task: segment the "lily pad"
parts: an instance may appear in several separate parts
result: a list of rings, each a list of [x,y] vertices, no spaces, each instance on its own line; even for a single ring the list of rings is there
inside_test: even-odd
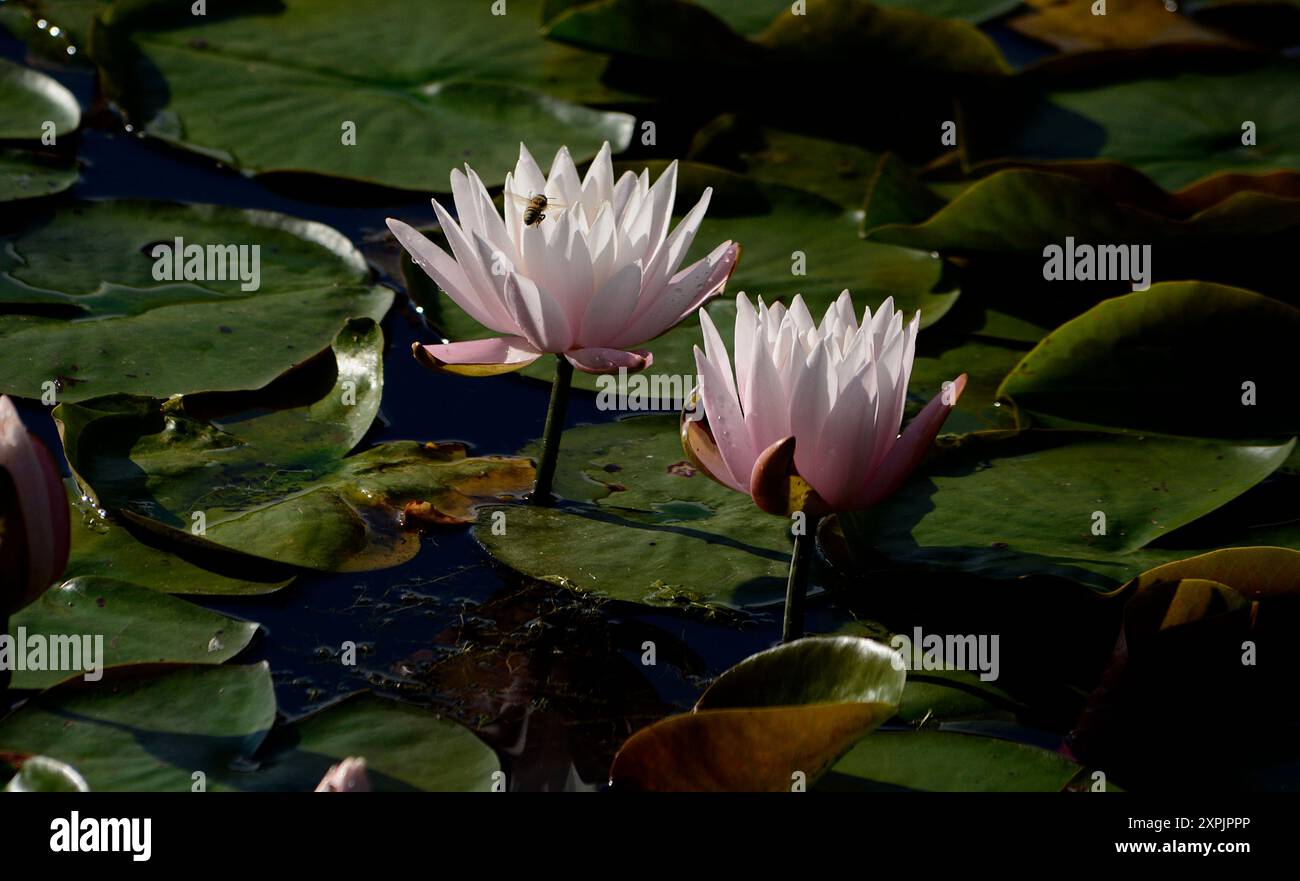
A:
[[[240,621],[149,589],[105,577],[76,577],[46,591],[39,600],[11,617],[9,632],[15,636],[22,627],[28,639],[36,636],[53,637],[62,636],[102,638],[102,656],[95,654],[96,671],[133,664],[174,663],[219,664],[235,656],[248,645],[258,627],[257,623]],[[13,689],[46,689],[68,679],[82,679],[83,671],[39,670],[17,669],[13,675]],[[90,657],[82,655],[83,664],[89,664]]]
[[[23,760],[21,766],[4,788],[3,792],[82,792],[89,791],[87,784],[78,772],[68,764],[43,756],[29,756]]]
[[[1053,92],[1022,117],[1011,119],[1000,113],[985,114],[977,127],[971,129],[967,145],[972,161],[1010,156],[1038,160],[1106,158],[1130,164],[1170,191],[1211,175],[1226,171],[1258,174],[1300,167],[1300,68],[1278,65],[1240,72],[1213,74],[1187,72],[1114,84]],[[1243,124],[1248,121],[1255,124],[1255,145],[1243,144]]]
[[[154,202],[84,202],[37,215],[20,231],[0,242],[0,391],[38,399],[52,382],[63,402],[120,393],[166,396],[194,391],[258,388],[327,347],[341,326],[352,317],[382,318],[392,300],[392,291],[371,284],[364,258],[340,233],[324,225],[268,212],[221,207]],[[199,282],[155,279],[155,265],[179,237],[187,247],[258,246],[259,288],[250,291],[226,257],[211,264],[212,271],[226,269],[223,277]],[[247,250],[244,276],[252,279],[253,251]]]
[[[601,0],[571,5],[546,21],[546,33],[556,40],[599,51],[668,60],[680,46],[686,48],[682,55],[726,67],[747,66],[760,71],[772,63],[787,62],[817,66],[849,59],[876,65],[947,74],[998,75],[1007,72],[1006,64],[993,41],[967,22],[933,18],[902,7],[930,5],[935,12],[953,3],[902,0],[877,5],[857,0],[808,0],[804,14],[793,15],[789,4],[763,28],[756,27],[769,8],[767,4],[743,4],[729,0],[699,5],[671,0],[649,6],[630,0]],[[975,14],[982,7],[965,4]]]
[[[598,83],[605,60],[546,42],[536,31],[541,0],[512,0],[505,15],[494,14],[490,4],[469,11],[460,0],[399,0],[386,4],[382,15],[351,0],[288,0],[273,7],[244,5],[244,14],[208,16],[197,25],[186,4],[158,0],[109,9],[101,15],[95,57],[106,73],[109,91],[145,133],[207,155],[250,173],[307,172],[413,191],[445,189],[449,171],[468,160],[489,186],[499,184],[516,160],[518,142],[525,139],[537,155],[550,155],[566,143],[578,159],[593,157],[605,140],[619,152],[629,144],[634,120],[630,115],[586,108],[570,101],[615,98]]]
[[[0,139],[15,139],[38,140],[46,133],[45,122],[53,123],[53,133],[56,138],[74,131],[80,125],[80,108],[73,94],[51,77],[0,57]]]
[[[406,522],[470,523],[476,504],[526,490],[534,476],[528,461],[501,457],[467,458],[462,444],[386,443],[345,458],[370,427],[382,396],[382,332],[369,319],[351,322],[335,339],[333,355],[256,393],[188,396],[166,402],[127,395],[62,406],[55,410],[71,468],[100,504],[134,525],[184,544],[200,533],[207,542],[286,565],[331,571],[353,571],[394,566],[415,556],[421,541]]]
[[[247,764],[273,724],[276,710],[273,683],[266,663],[248,666],[193,666],[145,676],[122,676],[87,687],[72,682],[41,693],[0,721],[0,751],[44,755],[73,765],[94,791],[191,791],[197,772],[211,779],[227,773],[232,764]]]
[[[192,543],[167,542],[142,530],[100,515],[97,509],[83,501],[73,482],[68,481],[69,503],[71,510],[71,550],[64,577],[104,576],[170,594],[199,595],[257,595],[271,593],[288,585],[295,575],[285,567],[268,567],[266,561],[236,553],[194,537]]]
[[[664,791],[787,791],[813,783],[852,743],[893,715],[902,697],[905,675],[899,655],[883,645],[863,638],[845,637],[809,637],[754,655],[724,673],[702,696],[691,713],[670,717],[637,732],[621,747],[611,767],[611,783],[617,788]]]
[[[417,707],[361,692],[273,731],[264,746],[255,773],[229,776],[225,782],[233,788],[265,790],[308,791],[314,788],[330,766],[351,755],[365,758],[368,779],[374,791],[488,792],[497,784],[502,768],[493,750],[464,726]]]
[[[893,296],[897,308],[909,313],[920,308],[923,328],[937,322],[958,298],[958,291],[945,274],[944,260],[930,252],[863,242],[859,233],[860,211],[847,209],[813,193],[774,184],[757,183],[718,168],[693,164],[682,167],[676,205],[688,209],[707,185],[716,189],[709,211],[683,264],[699,259],[727,239],[742,243],[743,253],[725,291],[707,307],[718,328],[734,327],[736,293],[787,303],[800,292],[814,315],[820,316],[845,288],[850,290],[859,313],[866,304],[875,309],[887,296]],[[693,348],[703,340],[697,317],[690,317],[649,345],[655,360],[647,375],[669,378],[695,376]],[[500,335],[481,326],[445,297],[439,297],[437,323],[450,339],[461,340]],[[549,359],[541,359],[521,372],[549,382],[554,372]],[[574,386],[594,390],[602,388],[599,378],[581,373],[575,375]],[[408,284],[429,289],[419,270],[406,272]],[[663,163],[650,163],[653,176]]]
[[[1172,196],[1136,189],[1131,179],[1113,193],[1105,188],[1106,181],[1076,165],[1062,168],[1004,169],[981,179],[922,223],[893,221],[867,230],[869,240],[974,259],[995,257],[1022,260],[1010,268],[999,266],[1003,285],[1021,289],[1019,295],[1002,294],[1014,303],[1061,297],[1063,291],[1075,300],[1087,293],[1089,307],[1103,296],[1127,292],[1133,284],[1107,265],[1109,281],[1045,281],[1046,247],[1066,248],[1068,236],[1076,246],[1149,246],[1151,257],[1144,264],[1152,282],[1193,278],[1247,287],[1295,302],[1293,287],[1286,284],[1289,255],[1286,246],[1300,228],[1300,199],[1290,179],[1240,176],[1214,180]],[[1136,279],[1136,265],[1128,273]],[[1094,260],[1093,276],[1100,274]]]
[[[834,765],[818,785],[818,791],[883,791],[914,790],[938,792],[1062,791],[1085,769],[1063,755],[1036,747],[997,738],[943,731],[921,731],[911,733],[878,732],[863,739]]]
[[[939,454],[891,499],[869,511],[840,517],[851,546],[865,552],[869,547],[898,563],[957,568],[999,579],[1044,573],[1072,579],[1100,590],[1111,589],[1157,564],[1187,556],[1187,551],[1148,545],[1231,501],[1271,474],[1290,454],[1295,442],[1250,445],[1183,438],[1067,431],[1031,430],[1016,432],[982,432],[940,442]],[[1248,537],[1236,545],[1276,544]]]
[[[1057,0],[1028,0],[1029,10],[1008,20],[1006,25],[1016,32],[1048,44],[1063,52],[1077,52],[1174,46],[1196,47],[1211,46],[1245,48],[1225,34],[1198,25],[1186,16],[1172,12],[1160,3],[1150,3],[1143,0],[1110,0],[1104,16],[1094,15],[1091,2],[1064,3]]]
[[[70,189],[79,178],[76,164],[57,157],[50,157],[31,152],[7,149],[0,149],[0,202],[37,198],[56,194]]]
[[[500,563],[534,578],[603,597],[656,606],[734,609],[778,601],[784,596],[791,541],[788,521],[762,513],[748,496],[718,485],[689,465],[680,445],[676,416],[647,416],[566,430],[560,453],[555,492],[568,499],[586,503],[550,508],[527,506],[498,508],[482,515],[473,535]],[[504,533],[492,526],[496,511],[504,513]]]
[[[1300,333],[1300,309],[1245,290],[1197,282],[1155,284],[1150,290],[1107,300],[1049,334],[1009,373],[996,394],[1011,398],[1019,410],[1048,425],[1083,424],[1137,429],[1183,435],[1247,438],[1300,435],[1300,395],[1293,380],[1294,360],[1291,350]]]
[[[1141,574],[1125,588],[1136,592],[1162,582],[1174,582],[1186,579],[1200,579],[1221,583],[1253,601],[1295,595],[1300,588],[1300,551],[1286,548],[1270,547],[1241,547],[1224,549],[1164,564]]]

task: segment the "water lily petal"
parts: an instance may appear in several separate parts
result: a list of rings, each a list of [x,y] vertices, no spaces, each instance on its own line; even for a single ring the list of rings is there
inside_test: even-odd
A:
[[[528,340],[518,336],[511,336],[432,345],[413,344],[412,351],[418,361],[428,367],[443,372],[471,376],[487,376],[510,372],[523,368],[542,355]]]
[[[644,277],[641,285],[642,294],[632,319],[618,338],[616,345],[631,345],[655,338],[680,323],[692,313],[697,311],[711,298],[721,293],[735,268],[742,250],[738,243],[725,242],[708,255],[680,272],[656,295],[648,294]]]
[[[565,356],[574,367],[589,374],[606,374],[617,373],[621,368],[629,373],[636,372],[649,367],[653,361],[652,353],[648,351],[630,351],[600,347],[589,347],[566,352]]]
[[[558,353],[566,351],[572,343],[572,334],[565,311],[559,302],[529,278],[518,273],[511,273],[506,277],[505,296],[512,315],[522,334],[538,350],[543,352]]]
[[[455,303],[479,323],[489,327],[498,320],[494,312],[484,305],[477,290],[470,282],[460,264],[408,224],[393,218],[387,218],[388,228],[411,256],[414,263],[424,271]]]
[[[962,374],[931,400],[911,422],[890,449],[883,462],[860,489],[854,501],[854,508],[867,508],[884,500],[897,491],[926,456],[949,413],[958,401],[967,381],[967,374]]]

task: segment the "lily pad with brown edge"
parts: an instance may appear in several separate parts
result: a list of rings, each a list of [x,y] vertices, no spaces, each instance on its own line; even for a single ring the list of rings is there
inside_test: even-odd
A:
[[[1169,282],[1103,302],[1049,334],[1010,371],[995,394],[1011,400],[1023,420],[1051,426],[1085,425],[1124,428],[1192,436],[1287,439],[1300,433],[1300,394],[1294,382],[1293,342],[1300,337],[1300,309],[1243,289],[1197,282]]]
[[[247,3],[200,18],[192,16],[187,2],[151,0],[110,6],[97,18],[91,47],[107,92],[141,131],[162,141],[205,155],[250,174],[283,173],[321,175],[406,191],[447,191],[449,171],[469,161],[489,186],[500,184],[515,162],[521,137],[541,157],[568,145],[578,160],[594,156],[606,140],[619,152],[630,143],[634,120],[629,114],[586,107],[581,102],[612,102],[627,97],[601,85],[605,58],[546,41],[537,30],[540,0],[512,0],[507,15],[494,14],[491,5],[469,11],[461,0],[392,0],[381,14],[349,0],[289,0],[277,4]]]
[[[1300,167],[1300,66],[1276,64],[1247,70],[1215,73],[1175,72],[1137,80],[1053,91],[1040,100],[1008,102],[999,107],[967,107],[967,158],[973,163],[1008,157],[1035,160],[1102,158],[1129,164],[1169,191],[1226,171],[1257,175]]]
[[[19,653],[40,643],[45,646],[35,669],[31,665],[31,651],[19,661],[10,686],[15,689],[46,689],[71,678],[95,681],[106,669],[138,664],[220,664],[238,655],[251,641],[259,625],[235,619],[150,589],[103,577],[85,576],[70,579],[46,591],[40,598],[11,617],[8,632],[17,639],[12,650]]]
[[[270,212],[218,206],[127,200],[75,203],[34,212],[19,230],[0,238],[0,392],[41,399],[52,382],[62,403],[127,392],[161,397],[190,392],[258,388],[328,348],[341,326],[354,316],[380,320],[392,302],[392,291],[373,285],[365,259],[341,233],[321,224]],[[181,252],[181,280],[176,280],[176,240],[192,253]]]
[[[77,183],[78,171],[76,163],[61,157],[20,150],[0,149],[0,203],[39,198],[64,192]]]
[[[248,773],[229,772],[222,775],[219,788],[262,791],[311,791],[332,765],[349,756],[365,758],[367,778],[373,791],[489,792],[505,779],[496,753],[466,727],[423,708],[362,692],[353,695],[272,730],[256,759],[256,766]]]
[[[1214,580],[1173,575],[1150,580],[1129,595],[1112,657],[1070,737],[1072,751],[1085,760],[1130,776],[1176,778],[1196,756],[1228,740],[1243,725],[1250,726],[1253,747],[1262,749],[1286,731],[1275,728],[1276,714],[1268,697],[1291,680],[1292,664],[1279,671],[1276,661],[1258,667],[1247,661],[1251,639],[1251,603],[1237,591]],[[1248,753],[1225,757],[1219,765],[1234,767],[1250,764]],[[1262,701],[1252,687],[1263,677],[1274,682]],[[1215,712],[1207,712],[1198,695],[1215,694]]]
[[[690,713],[671,717],[636,732],[616,754],[609,776],[614,789],[669,791],[790,791],[814,783],[852,744],[894,714],[901,700],[906,676],[900,656],[883,645],[860,637],[809,637],[753,655],[725,672],[706,690]]]
[[[1220,583],[1253,601],[1300,594],[1300,550],[1276,547],[1238,547],[1219,550],[1163,564],[1141,574],[1126,586],[1126,590],[1141,591],[1158,583],[1186,579],[1201,579]]]
[[[264,662],[255,665],[185,666],[160,672],[156,670],[112,671],[96,684],[66,683],[34,696],[0,722],[0,752],[44,755],[74,765],[94,791],[191,791],[198,779],[216,781],[234,765],[247,765],[273,725],[276,713],[274,689],[268,666]]]
[[[828,792],[859,791],[1001,792],[1048,791],[1065,791],[1086,769],[1060,753],[1005,739],[940,730],[924,730],[913,732],[880,731],[862,739],[824,775],[815,789]]]
[[[473,536],[500,563],[527,576],[599,597],[708,614],[737,611],[783,600],[791,550],[790,521],[761,512],[749,497],[713,482],[689,462],[679,440],[678,418],[674,415],[634,417],[599,426],[583,426],[566,430],[560,453],[554,491],[570,503],[551,508],[512,505],[482,512]],[[522,454],[535,456],[536,448],[529,446]]]
[[[291,568],[230,550],[188,533],[160,537],[127,522],[100,514],[88,497],[83,500],[73,481],[67,481],[71,513],[71,548],[64,578],[103,576],[169,594],[230,596],[268,594],[286,587],[297,574]]]
[[[896,495],[871,510],[839,517],[849,547],[863,566],[897,565],[960,570],[994,578],[1046,575],[1072,580],[1106,593],[1151,567],[1196,553],[1179,545],[1179,531],[1236,499],[1273,473],[1291,453],[1295,442],[1250,444],[1153,435],[1053,430],[1026,430],[1017,432],[990,431],[939,439],[934,455]],[[1300,529],[1253,526],[1219,534],[1219,545],[1300,544]]]
[[[894,297],[895,307],[909,314],[920,309],[924,328],[942,319],[960,294],[938,254],[861,241],[859,211],[847,209],[816,194],[776,184],[758,183],[716,167],[683,163],[679,175],[676,209],[683,212],[693,206],[706,186],[714,187],[713,200],[683,266],[704,256],[721,243],[730,239],[742,243],[742,255],[723,293],[708,305],[709,312],[730,346],[735,317],[735,295],[743,291],[752,298],[789,303],[796,293],[802,294],[812,314],[820,316],[845,288],[851,291],[859,317],[866,305],[875,310],[886,297]],[[697,316],[688,316],[677,326],[644,346],[654,353],[654,364],[644,373],[648,380],[663,382],[696,375],[693,348],[703,340]],[[433,306],[429,314],[450,340],[465,340],[501,335],[478,324],[445,296],[434,296],[435,286],[409,259],[403,258],[404,277],[415,298]],[[550,382],[554,369],[550,359],[540,359],[521,373]],[[609,378],[576,373],[573,385],[590,391],[607,387]],[[652,177],[660,173],[665,163],[650,162]]]
[[[1134,282],[1179,281],[1190,278],[1251,288],[1297,303],[1293,290],[1278,280],[1286,276],[1287,244],[1300,228],[1300,200],[1291,175],[1265,175],[1253,182],[1236,176],[1227,192],[1213,179],[1196,186],[1185,198],[1149,198],[1151,191],[1136,195],[1131,187],[1116,195],[1076,165],[1061,169],[1041,168],[1003,169],[981,179],[922,223],[889,223],[868,230],[867,239],[974,260],[997,258],[1020,261],[1009,269],[999,266],[1004,283],[1024,290],[1011,301],[1088,294],[1083,310],[1103,297],[1131,291]],[[1049,246],[1062,249],[1061,272],[1048,280]],[[1165,214],[1183,208],[1194,209],[1191,214]]]
[[[0,57],[0,139],[36,141],[49,134],[59,137],[70,134],[80,125],[80,107],[74,95],[56,80],[44,74]]]
[[[195,395],[166,401],[124,395],[58,407],[55,412],[72,470],[100,506],[134,526],[183,548],[198,535],[206,542],[280,564],[327,571],[354,571],[389,567],[413,558],[421,543],[415,527],[428,523],[471,523],[476,505],[523,493],[533,481],[533,468],[526,460],[501,457],[467,458],[463,445],[394,441],[347,456],[373,422],[382,392],[382,332],[371,320],[352,321],[335,340],[332,357],[318,359],[306,369],[290,373],[260,392]]]
[[[1191,19],[1166,7],[1162,3],[1143,0],[1108,0],[1105,15],[1095,15],[1092,3],[1080,0],[1027,0],[1028,10],[1007,19],[1007,26],[1018,33],[1050,45],[1062,52],[1072,53],[1103,50],[1146,49],[1156,46],[1247,48],[1228,35],[1200,25]]]

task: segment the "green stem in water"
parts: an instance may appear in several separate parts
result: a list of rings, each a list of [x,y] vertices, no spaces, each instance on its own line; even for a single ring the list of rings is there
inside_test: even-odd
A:
[[[556,358],[556,372],[544,430],[542,454],[538,465],[535,486],[528,500],[536,505],[548,505],[554,503],[552,488],[574,369],[572,365],[561,353]]]
[[[788,580],[782,636],[782,643],[791,642],[803,637],[805,602],[810,574],[813,568],[816,549],[816,540],[819,518],[808,517],[805,522],[803,534],[795,534]]]

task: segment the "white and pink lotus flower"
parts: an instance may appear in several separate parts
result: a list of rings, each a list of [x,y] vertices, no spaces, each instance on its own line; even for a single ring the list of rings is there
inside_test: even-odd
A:
[[[616,183],[609,145],[605,144],[582,179],[567,148],[560,148],[546,177],[523,144],[514,172],[505,177],[504,215],[498,211],[481,180],[469,166],[450,175],[456,218],[434,199],[433,206],[452,252],[451,256],[406,223],[390,218],[387,225],[412,258],[460,308],[484,326],[503,335],[488,339],[415,346],[415,355],[428,367],[468,375],[489,375],[521,369],[547,353],[561,355],[580,371],[596,374],[641,370],[652,362],[652,353],[635,347],[668,331],[722,290],[739,257],[739,244],[725,241],[699,260],[679,270],[709,206],[710,189],[670,233],[677,183],[677,162],[671,163],[652,186],[648,173],[625,172]],[[544,194],[552,204],[545,220],[525,225],[526,199]]]
[[[817,325],[801,296],[795,296],[789,309],[778,303],[768,308],[760,298],[756,309],[742,292],[737,298],[734,371],[726,346],[706,310],[700,310],[705,349],[694,348],[706,424],[689,418],[682,423],[685,449],[715,481],[751,495],[762,510],[785,515],[796,509],[815,514],[868,509],[895,492],[922,460],[964,388],[965,374],[946,384],[900,435],[920,316],[919,311],[907,323],[888,297],[873,316],[868,307],[859,325],[848,290],[842,293]]]

